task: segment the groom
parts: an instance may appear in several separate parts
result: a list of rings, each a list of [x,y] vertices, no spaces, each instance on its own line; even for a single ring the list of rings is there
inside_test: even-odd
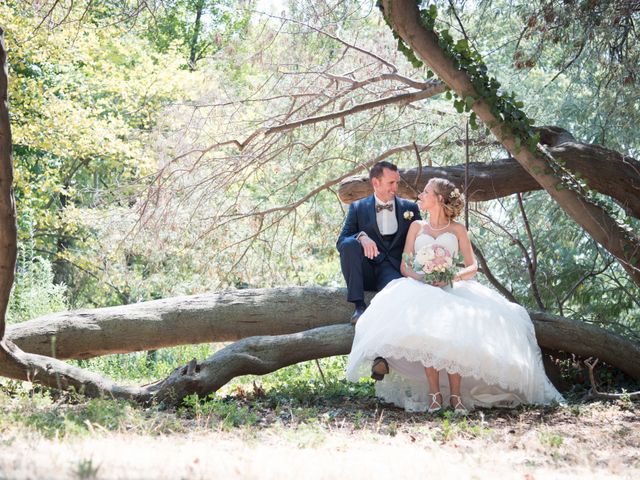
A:
[[[347,301],[354,303],[355,309],[350,321],[354,326],[366,307],[364,296],[364,290],[381,291],[390,281],[401,277],[400,266],[406,237],[411,221],[421,219],[417,203],[395,197],[400,177],[397,167],[389,162],[383,161],[377,163],[371,168],[369,176],[374,190],[374,194],[351,204],[343,227],[337,242],[337,248],[340,254],[342,272],[347,285]]]

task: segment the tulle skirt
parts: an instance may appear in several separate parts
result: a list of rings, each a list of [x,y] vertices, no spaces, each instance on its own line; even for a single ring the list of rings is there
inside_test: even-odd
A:
[[[425,367],[435,367],[440,373],[440,388],[446,403],[449,392],[447,373],[458,373],[463,377],[461,390],[462,400],[466,407],[512,407],[522,403],[547,404],[555,401],[562,402],[563,398],[547,378],[532,322],[524,308],[508,301],[496,292],[475,281],[456,282],[453,287],[438,288],[409,278],[401,278],[393,281],[377,294],[356,325],[355,337],[347,366],[347,378],[352,381],[370,375],[372,362],[379,355],[389,362],[390,372],[382,381],[376,383],[376,395],[382,399],[410,411],[425,411],[430,402]]]

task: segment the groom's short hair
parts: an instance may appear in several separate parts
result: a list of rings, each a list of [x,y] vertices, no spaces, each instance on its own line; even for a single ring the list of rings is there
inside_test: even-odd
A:
[[[371,181],[374,178],[378,178],[382,177],[384,168],[388,169],[392,171],[397,171],[398,169],[396,165],[392,163],[386,161],[382,161],[375,164],[371,169],[369,175]]]

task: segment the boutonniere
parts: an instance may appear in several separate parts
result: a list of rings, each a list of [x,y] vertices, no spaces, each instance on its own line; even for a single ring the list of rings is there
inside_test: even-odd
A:
[[[411,220],[414,218],[414,214],[412,211],[408,210],[404,212],[403,216],[405,220]]]

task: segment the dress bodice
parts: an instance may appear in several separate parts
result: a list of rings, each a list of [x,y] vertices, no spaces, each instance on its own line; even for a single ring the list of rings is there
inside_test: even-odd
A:
[[[445,232],[435,237],[434,237],[422,231],[417,236],[414,243],[414,251],[416,252],[426,245],[435,244],[441,245],[449,251],[452,257],[456,256],[458,252],[458,241],[456,235],[451,232]]]

